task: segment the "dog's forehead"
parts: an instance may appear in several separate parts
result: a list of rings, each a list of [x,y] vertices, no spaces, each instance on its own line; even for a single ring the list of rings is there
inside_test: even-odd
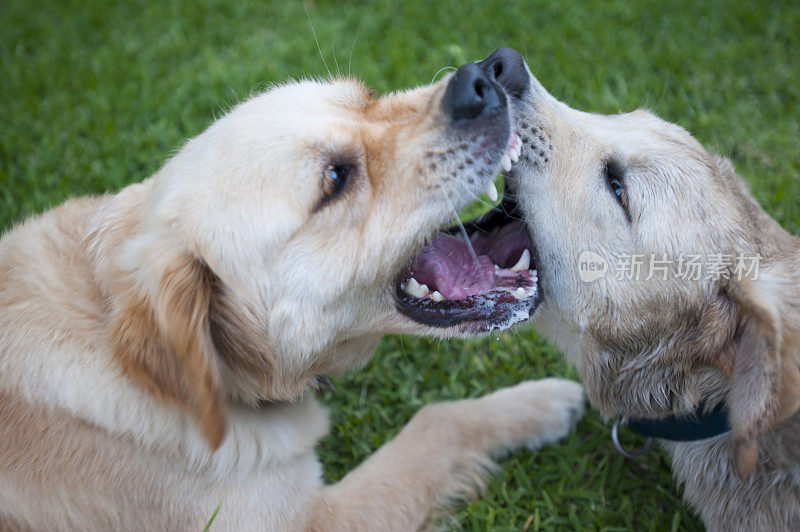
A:
[[[660,159],[681,153],[703,154],[705,151],[697,140],[682,127],[668,122],[648,111],[637,110],[633,112],[613,115],[583,114],[581,122],[592,137],[605,146],[607,151],[612,151],[623,159],[640,159],[655,158]]]
[[[333,114],[342,114],[359,110],[369,107],[374,98],[374,93],[358,80],[341,78],[327,81],[303,80],[276,86],[258,96],[255,100],[264,111],[273,114],[290,114],[295,116],[302,115],[322,117]]]
[[[342,140],[366,136],[379,135],[384,128],[407,122],[409,118],[422,119],[429,114],[434,86],[390,93],[379,96],[359,81],[351,79],[335,79],[327,81],[304,80],[274,87],[242,105],[246,118],[242,123],[250,123],[279,137],[327,138],[333,134]]]

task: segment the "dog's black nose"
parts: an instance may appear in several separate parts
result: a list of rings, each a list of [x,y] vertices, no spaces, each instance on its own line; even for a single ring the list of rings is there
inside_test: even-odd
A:
[[[489,79],[498,82],[511,96],[520,97],[530,88],[530,78],[523,58],[521,54],[512,48],[504,47],[498,49],[483,61],[479,63],[481,69]]]
[[[465,120],[473,119],[481,115],[506,106],[506,98],[503,92],[494,83],[489,80],[481,69],[475,63],[467,63],[459,68],[448,84],[442,103],[444,111],[452,120]]]

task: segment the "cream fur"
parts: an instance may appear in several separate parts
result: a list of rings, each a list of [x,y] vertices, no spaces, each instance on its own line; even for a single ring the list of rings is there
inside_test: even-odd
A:
[[[484,167],[455,172],[453,160],[444,156],[435,170],[423,162],[427,153],[458,152],[439,109],[446,82],[377,98],[355,81],[337,80],[329,82],[304,81],[276,87],[239,105],[189,142],[152,177],[112,195],[71,200],[10,230],[0,241],[0,529],[201,529],[219,504],[216,530],[292,530],[417,529],[429,523],[433,511],[464,491],[491,465],[491,457],[523,444],[544,444],[565,435],[582,412],[582,390],[577,384],[558,380],[527,383],[482,398],[427,406],[396,438],[339,483],[324,487],[314,447],[328,429],[327,414],[309,392],[315,376],[341,373],[366,363],[383,333],[414,332],[446,336],[463,333],[457,328],[433,331],[401,316],[395,309],[393,289],[396,276],[429,235],[448,221],[451,201],[461,208],[485,187],[499,161],[483,161]],[[344,160],[355,170],[342,196],[321,204],[327,168]]]
[[[657,418],[694,411],[703,399],[711,406],[725,402],[734,431],[709,440],[693,443],[663,443],[672,455],[676,478],[686,486],[685,497],[712,530],[800,530],[800,302],[800,239],[787,233],[759,207],[728,160],[709,154],[688,132],[645,111],[609,116],[579,112],[554,99],[531,74],[531,89],[514,104],[516,127],[523,141],[523,152],[507,183],[519,199],[538,252],[538,269],[544,300],[534,318],[535,325],[557,344],[581,374],[590,402],[608,418]],[[680,255],[761,257],[758,271],[738,276],[729,265],[717,279],[704,269],[700,279],[678,276]],[[617,275],[620,256],[665,257],[672,261],[668,271],[650,276],[645,267],[636,279]],[[580,255],[587,250],[606,260],[610,270],[590,283],[581,279]],[[613,193],[604,170],[608,161],[617,163],[626,194],[627,214]]]

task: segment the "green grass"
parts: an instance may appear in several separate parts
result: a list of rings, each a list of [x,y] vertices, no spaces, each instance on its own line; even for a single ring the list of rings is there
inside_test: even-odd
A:
[[[350,70],[380,92],[429,82],[440,67],[482,58],[502,44],[522,50],[536,75],[560,99],[586,110],[609,113],[644,106],[688,128],[712,150],[730,156],[768,211],[791,232],[800,233],[800,132],[797,105],[800,98],[800,5],[796,1],[746,2],[513,2],[506,0],[467,0],[459,2],[309,2],[308,10],[330,69]],[[69,196],[117,189],[148,176],[188,137],[198,133],[231,104],[273,81],[325,73],[302,3],[216,0],[116,2],[0,1],[0,228],[57,204]],[[664,455],[653,453],[641,461],[624,460],[610,445],[607,425],[592,412],[566,441],[536,453],[522,452],[508,459],[482,499],[464,506],[442,525],[474,530],[567,529],[698,529],[699,524],[682,504]],[[418,408],[429,401],[474,396],[523,380],[553,374],[574,376],[553,349],[529,329],[480,340],[443,342],[399,337],[386,338],[367,369],[337,381],[338,393],[325,399],[332,406],[333,430],[318,449],[328,478],[335,481],[394,435]]]

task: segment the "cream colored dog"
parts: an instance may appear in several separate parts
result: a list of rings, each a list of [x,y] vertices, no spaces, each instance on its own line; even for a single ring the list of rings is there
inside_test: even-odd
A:
[[[713,530],[800,530],[800,240],[786,232],[759,207],[727,159],[708,154],[689,133],[644,111],[606,117],[575,111],[548,94],[515,51],[501,48],[480,64],[489,77],[504,86],[513,104],[515,128],[523,147],[520,160],[509,173],[508,186],[518,198],[504,205],[512,213],[517,207],[526,220],[535,249],[543,301],[535,315],[535,325],[554,341],[579,371],[591,402],[608,418],[654,420],[697,413],[701,420],[721,404],[731,430],[700,441],[662,441],[672,456],[675,475],[685,486],[685,497]]]
[[[377,98],[356,81],[298,82],[278,87],[241,104],[189,142],[151,178],[112,195],[74,199],[9,231],[0,242],[0,529],[200,530],[220,504],[214,528],[234,530],[412,530],[427,524],[434,509],[463,492],[490,463],[490,457],[521,445],[539,445],[564,436],[582,412],[582,392],[578,384],[554,379],[523,384],[482,398],[427,406],[387,445],[337,484],[324,487],[313,447],[329,428],[325,411],[308,392],[324,377],[364,365],[385,333],[470,334],[505,327],[528,316],[539,300],[534,273],[526,269],[493,268],[498,280],[488,285],[433,246],[420,247],[460,208],[489,186],[498,164],[517,157],[505,95],[472,64],[436,85]],[[442,233],[433,239],[461,252],[464,243]],[[423,286],[413,276],[439,278]]]

